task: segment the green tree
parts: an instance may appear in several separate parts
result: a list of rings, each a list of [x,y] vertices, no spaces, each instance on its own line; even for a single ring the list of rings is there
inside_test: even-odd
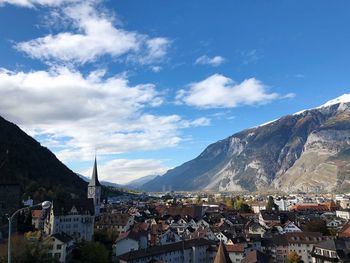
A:
[[[84,242],[80,248],[80,258],[81,262],[88,263],[104,263],[108,262],[108,252],[107,250],[101,243],[97,242]]]

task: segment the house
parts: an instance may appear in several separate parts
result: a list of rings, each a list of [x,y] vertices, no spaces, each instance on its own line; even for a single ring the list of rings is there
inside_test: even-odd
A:
[[[282,225],[282,228],[284,233],[297,232],[302,232],[302,230],[292,222],[291,221],[287,221],[286,223]]]
[[[96,228],[99,229],[104,229],[104,230],[108,229],[112,229],[119,233],[124,233],[130,230],[130,229],[134,224],[134,216],[124,213],[104,213],[102,214],[101,214],[99,219],[96,224]]]
[[[269,228],[273,226],[273,225],[280,224],[281,222],[281,220],[280,215],[278,211],[275,211],[261,210],[259,214],[259,224],[264,227],[267,228]]]
[[[32,224],[36,230],[40,230],[40,231],[44,230],[44,221],[45,223],[44,216],[44,210],[32,210],[31,214],[32,216]]]
[[[265,253],[258,251],[252,251],[240,262],[243,263],[267,263],[271,262],[269,257]]]
[[[57,233],[52,235],[51,235],[45,240],[48,244],[49,249],[48,250],[48,255],[53,257],[57,259],[59,262],[63,263],[68,262],[71,256],[72,251],[74,247],[74,242],[73,238],[67,235],[62,233],[62,234]]]
[[[127,231],[129,232],[121,233],[116,242],[114,248],[115,246],[115,255],[118,256],[134,250],[145,249],[148,247],[148,241],[147,232],[141,231]]]
[[[95,209],[93,199],[74,199],[72,200],[68,200],[63,203],[53,202],[50,212],[45,220],[44,231],[46,235],[61,234],[66,234],[72,237],[77,241],[83,241],[81,240],[90,241],[93,239],[94,225],[95,216],[94,215]]]
[[[318,263],[337,262],[350,262],[350,239],[346,238],[338,238],[334,239],[330,239],[326,241],[320,243],[314,246],[314,247],[311,254],[312,256],[312,262]]]
[[[244,257],[246,256],[245,253],[245,245],[243,244],[229,244],[225,245],[227,253],[228,253],[229,257],[232,262],[241,262]]]
[[[166,245],[150,247],[146,249],[131,251],[127,253],[123,254],[118,257],[120,263],[144,263],[153,262],[150,260],[156,260],[166,262],[189,262],[193,263],[210,262],[206,259],[214,257],[210,248],[211,246],[215,246],[215,243],[211,241],[203,239],[196,239],[192,240],[188,240]]]
[[[347,219],[345,220],[350,220],[350,209],[344,209],[340,210],[336,210],[336,216],[340,218]]]
[[[164,233],[162,234],[158,237],[158,245],[164,245],[179,242],[181,241],[181,237],[176,233],[173,231],[169,229]]]
[[[344,225],[343,226],[338,232],[338,235],[339,237],[350,238],[350,224],[349,222]]]
[[[316,232],[293,232],[291,233],[287,233],[286,236],[288,244],[288,252],[294,251],[295,252],[299,255],[304,263],[312,263],[312,259],[311,254],[314,244],[315,245],[323,241],[325,241],[331,238],[331,237],[324,236],[320,233]]]
[[[337,207],[335,203],[331,201],[332,202],[318,203],[301,203],[293,205],[290,209],[291,211],[300,212],[321,212],[332,211],[336,211]]]

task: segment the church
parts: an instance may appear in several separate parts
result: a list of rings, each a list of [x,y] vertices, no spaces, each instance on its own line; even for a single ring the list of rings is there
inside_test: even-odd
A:
[[[76,199],[68,200],[63,203],[53,202],[50,212],[47,217],[45,223],[44,230],[47,235],[64,234],[71,236],[76,241],[80,241],[84,240],[89,241],[93,241],[95,218],[100,215],[101,201],[101,185],[98,179],[97,162],[95,158],[91,180],[88,185],[87,194],[87,198],[83,199]]]

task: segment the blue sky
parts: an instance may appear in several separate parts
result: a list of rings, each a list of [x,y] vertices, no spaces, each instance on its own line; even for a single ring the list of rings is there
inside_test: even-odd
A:
[[[159,174],[195,157],[209,144],[242,130],[303,109],[317,106],[350,91],[350,27],[350,1],[195,1],[127,0],[113,1],[91,0],[0,0],[0,97],[0,115],[15,123],[56,153],[58,157],[74,171],[90,176],[93,156],[97,151],[101,178],[119,183],[150,174]]]

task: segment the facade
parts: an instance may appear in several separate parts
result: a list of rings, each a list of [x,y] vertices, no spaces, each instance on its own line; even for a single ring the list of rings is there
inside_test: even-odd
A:
[[[336,216],[340,218],[347,219],[345,220],[350,220],[350,209],[344,209],[342,210],[337,210],[336,212]]]
[[[74,246],[74,242],[72,238],[70,236],[63,234],[56,234],[49,236],[47,240],[46,240],[49,244],[49,246],[48,255],[53,257],[54,258],[58,259],[59,262],[64,263],[68,261],[70,259],[72,251]]]
[[[333,239],[322,242],[316,245],[315,246],[312,252],[312,262],[315,263],[320,263],[343,262],[350,262],[350,239],[346,238],[335,238],[337,239]]]
[[[60,234],[66,234],[74,238],[74,240],[79,241],[85,240],[90,242],[93,238],[94,226],[94,207],[92,199],[84,199],[80,200],[73,200],[67,201],[63,204],[57,203],[52,204],[50,212],[46,219],[44,228],[45,234],[49,235]]]
[[[212,246],[215,246],[215,243],[207,240],[201,239],[196,240],[189,240],[171,244],[160,246],[156,246],[145,249],[135,251],[131,251],[122,255],[118,257],[120,263],[144,263],[153,262],[150,260],[156,260],[164,262],[177,262],[206,263],[212,263],[214,257],[211,253],[209,248]],[[213,252],[215,256],[216,252]]]
[[[94,207],[95,213],[94,211],[95,216],[99,216],[100,215],[101,201],[101,185],[98,179],[97,165],[96,156],[95,158],[94,165],[91,179],[88,185],[88,193],[87,195],[88,199],[92,199],[93,201]]]
[[[128,252],[137,250],[142,249],[146,249],[148,246],[148,240],[147,233],[143,231],[129,231],[129,232],[121,234],[118,238],[115,245],[115,256],[119,256]]]
[[[106,214],[101,214],[96,226],[97,229],[105,229],[103,230],[111,229],[119,233],[124,233],[130,230],[130,229],[134,224],[134,216],[124,213],[125,214],[119,213],[104,213]]]

